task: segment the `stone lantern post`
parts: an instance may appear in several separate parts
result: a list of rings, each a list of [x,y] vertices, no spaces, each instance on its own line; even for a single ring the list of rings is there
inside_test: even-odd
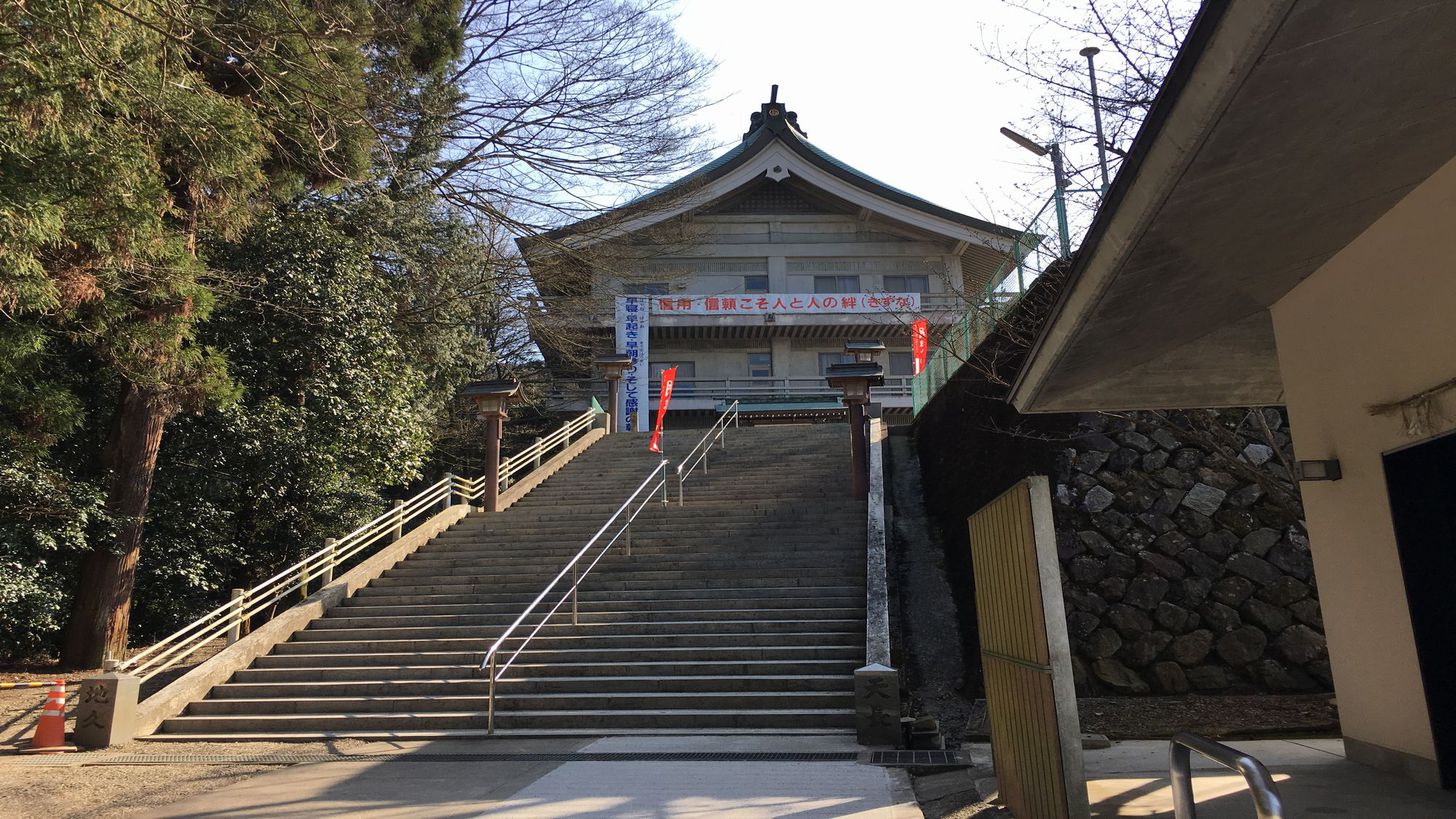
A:
[[[503,425],[507,417],[506,409],[509,402],[519,392],[520,383],[513,380],[476,382],[466,385],[460,393],[475,402],[479,417],[486,421],[487,427],[486,436],[485,493],[482,499],[482,506],[485,512],[498,512],[498,505],[500,454]]]
[[[883,384],[883,370],[879,363],[857,362],[831,365],[828,369],[826,379],[831,387],[841,390],[848,413],[850,430],[853,497],[863,499],[868,498],[868,457],[865,408],[869,401],[871,387]]]
[[[620,385],[624,370],[631,366],[633,359],[628,353],[612,353],[594,357],[594,364],[601,369],[608,384],[608,413],[606,430],[608,434],[620,431],[621,425],[617,410],[620,393]]]

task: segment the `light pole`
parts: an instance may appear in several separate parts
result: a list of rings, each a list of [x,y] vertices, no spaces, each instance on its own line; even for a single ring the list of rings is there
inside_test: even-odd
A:
[[[1078,53],[1086,58],[1088,66],[1091,100],[1093,110],[1102,186],[1102,194],[1105,195],[1109,185],[1109,181],[1104,134],[1100,111],[1100,102],[1097,85],[1094,58],[1101,51],[1096,47],[1088,46]]]
[[[620,390],[620,384],[623,373],[633,362],[632,356],[625,353],[612,353],[594,357],[594,364],[602,369],[605,378],[608,384],[608,415],[606,431],[608,434],[620,431],[620,423],[617,409]]]
[[[869,401],[871,387],[883,384],[883,369],[879,363],[857,361],[853,363],[836,364],[829,366],[826,377],[829,385],[842,391],[849,418],[851,446],[852,496],[859,499],[868,498],[868,458],[864,408]]]
[[[501,442],[504,422],[507,418],[506,408],[510,400],[519,392],[520,383],[513,380],[475,382],[467,385],[461,391],[462,395],[471,399],[476,404],[478,416],[487,422],[486,437],[485,491],[482,501],[482,508],[487,512],[498,512],[499,475]]]
[[[1001,127],[999,132],[1021,147],[1038,156],[1050,155],[1053,167],[1055,188],[1053,195],[1057,221],[1060,256],[1064,258],[1071,256],[1069,228],[1066,201],[1066,192],[1068,187],[1061,150],[1058,144],[1054,143],[1044,146],[1006,127]]]

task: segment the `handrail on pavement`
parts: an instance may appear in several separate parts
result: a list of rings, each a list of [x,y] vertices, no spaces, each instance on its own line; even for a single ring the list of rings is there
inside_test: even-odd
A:
[[[720,443],[720,447],[726,450],[726,429],[730,420],[737,429],[739,422],[739,400],[734,400],[677,466],[676,473],[678,487],[679,505],[684,505],[683,484],[700,463],[705,474],[708,470],[708,455],[714,443]]]
[[[1225,767],[1240,773],[1246,781],[1252,797],[1258,819],[1285,819],[1283,803],[1273,780],[1265,766],[1254,757],[1229,746],[1192,733],[1181,732],[1170,739],[1170,777],[1172,785],[1175,819],[1196,819],[1196,807],[1193,794],[1190,755],[1190,749]]]

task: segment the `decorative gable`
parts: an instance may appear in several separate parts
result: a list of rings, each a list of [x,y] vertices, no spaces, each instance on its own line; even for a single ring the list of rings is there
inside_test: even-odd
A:
[[[761,179],[749,187],[705,209],[703,214],[777,215],[800,214],[835,214],[852,212],[846,208],[835,208],[806,196],[789,184],[765,179]]]

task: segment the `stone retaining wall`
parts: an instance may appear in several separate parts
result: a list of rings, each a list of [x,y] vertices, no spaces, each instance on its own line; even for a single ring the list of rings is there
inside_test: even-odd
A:
[[[1287,467],[1275,449],[1288,449],[1287,430],[1282,412],[1264,409],[1268,434],[1251,410],[1190,414],[1131,413],[1121,417],[1079,416],[1070,444],[1057,448],[1054,500],[1075,678],[1080,693],[1175,694],[1193,691],[1222,693],[1329,690],[1331,681],[1309,548]]]

